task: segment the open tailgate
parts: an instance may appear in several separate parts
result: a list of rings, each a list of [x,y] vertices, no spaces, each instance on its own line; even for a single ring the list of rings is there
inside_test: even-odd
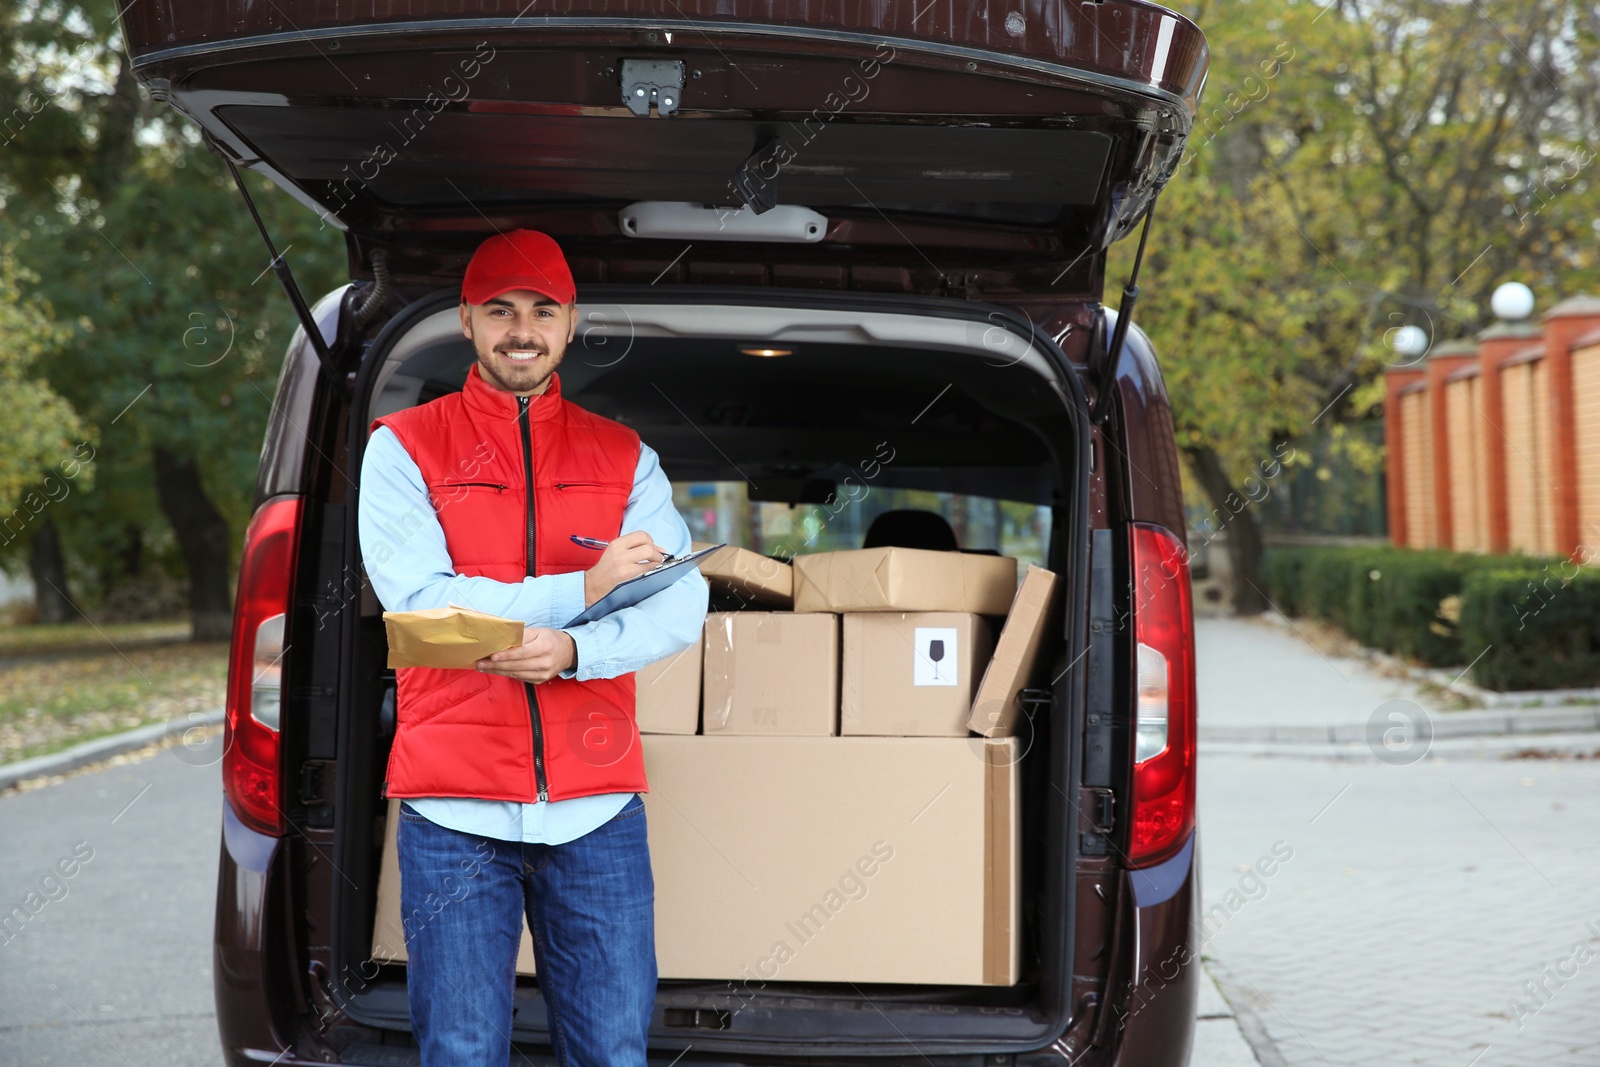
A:
[[[1207,45],[1194,24],[1156,5],[1131,2],[994,5],[956,0],[841,5],[805,0],[525,0],[464,6],[439,0],[341,5],[318,0],[173,0],[126,7],[122,23],[139,78],[200,124],[217,150],[272,178],[354,238],[353,249],[386,246],[399,272],[455,278],[475,241],[497,230],[531,224],[559,236],[581,276],[630,281],[683,249],[685,231],[657,239],[625,233],[625,208],[643,202],[683,205],[724,219],[806,207],[824,220],[781,252],[787,277],[708,279],[921,291],[1046,291],[1069,269],[1098,293],[1100,250],[1130,229],[1177,164],[1206,69]],[[710,232],[722,273],[773,269],[772,241],[727,244],[727,232]]]

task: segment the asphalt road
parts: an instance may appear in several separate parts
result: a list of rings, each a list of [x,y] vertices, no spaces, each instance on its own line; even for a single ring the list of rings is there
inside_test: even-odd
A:
[[[144,1067],[216,1067],[221,1061],[214,1020],[211,945],[222,796],[218,765],[194,766],[179,759],[180,747],[104,768],[37,789],[0,798],[0,1026],[0,1063],[7,1067]]]

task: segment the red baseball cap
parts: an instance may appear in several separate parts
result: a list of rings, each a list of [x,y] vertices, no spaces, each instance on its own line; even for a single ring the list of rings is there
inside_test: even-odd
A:
[[[549,297],[561,304],[571,304],[575,298],[575,285],[563,253],[554,239],[542,232],[525,229],[518,229],[498,234],[484,241],[477,249],[468,265],[463,279],[462,296],[464,303],[478,305],[512,290],[528,289]]]

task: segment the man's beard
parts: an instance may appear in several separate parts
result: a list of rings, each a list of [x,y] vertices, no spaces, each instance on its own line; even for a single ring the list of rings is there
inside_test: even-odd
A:
[[[480,372],[495,386],[505,391],[520,394],[542,392],[559,364],[561,356],[553,356],[540,346],[519,344],[503,344],[486,356],[479,354]],[[522,365],[508,359],[504,353],[511,350],[532,350],[542,353]]]

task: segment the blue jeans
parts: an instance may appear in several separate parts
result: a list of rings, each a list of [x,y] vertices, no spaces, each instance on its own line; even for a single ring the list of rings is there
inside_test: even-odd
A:
[[[509,1061],[516,961],[524,912],[534,941],[539,989],[545,1000],[556,1058],[565,1067],[645,1067],[647,1035],[656,991],[652,884],[643,800],[636,796],[615,817],[585,836],[557,846],[492,840],[438,826],[402,804],[398,837],[402,913],[407,946],[410,1020],[426,1067],[506,1067]]]

